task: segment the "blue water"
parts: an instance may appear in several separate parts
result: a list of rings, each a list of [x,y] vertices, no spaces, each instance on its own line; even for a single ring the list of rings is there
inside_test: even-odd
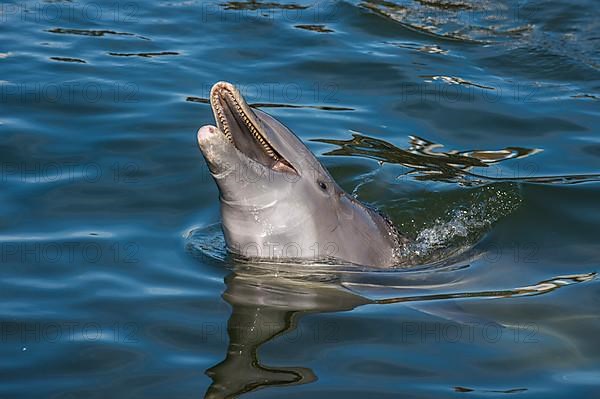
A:
[[[192,0],[149,2],[25,1],[0,3],[0,261],[0,398],[182,397],[315,398],[357,397],[595,397],[600,391],[599,304],[600,159],[600,43],[597,1],[387,1],[209,2]],[[218,193],[194,139],[197,128],[214,120],[206,99],[211,85],[220,79],[235,83],[247,100],[282,121],[302,138],[345,190],[386,212],[413,243],[408,250],[414,266],[380,273],[325,265],[304,266],[242,261],[227,255],[219,228]]]

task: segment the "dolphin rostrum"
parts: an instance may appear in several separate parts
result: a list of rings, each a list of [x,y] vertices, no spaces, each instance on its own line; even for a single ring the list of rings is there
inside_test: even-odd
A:
[[[200,128],[197,135],[198,143],[220,192],[220,205],[223,230],[228,249],[232,253],[253,259],[315,261],[332,258],[358,265],[373,267],[390,267],[404,263],[400,252],[408,240],[399,233],[386,216],[360,202],[342,189],[299,138],[284,125],[271,116],[257,109],[250,108],[237,89],[230,83],[217,82],[210,91],[210,103],[217,126],[206,125]]]

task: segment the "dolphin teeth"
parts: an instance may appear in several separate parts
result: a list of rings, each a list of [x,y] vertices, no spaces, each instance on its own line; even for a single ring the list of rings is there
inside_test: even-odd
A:
[[[233,94],[226,90],[226,94],[232,101],[235,104],[236,110],[253,136],[261,145],[265,151],[267,155],[277,161],[279,158],[275,153],[273,149],[255,127],[251,120],[248,118],[247,114],[242,107]],[[224,119],[221,112],[219,112],[219,117]],[[228,134],[231,135],[231,133]]]
[[[224,107],[221,103],[221,99],[224,94],[235,106],[235,110],[251,134],[262,147],[267,156],[274,160],[272,166],[274,170],[283,171],[291,173],[297,173],[293,166],[278,154],[263,135],[259,132],[254,122],[249,118],[248,113],[244,110],[249,107],[243,100],[238,102],[238,97],[235,93],[225,89],[219,91],[220,93],[215,92],[210,98],[210,103],[218,123],[225,136],[231,143],[236,145],[231,132],[230,127],[224,114]]]
[[[222,108],[218,103],[218,96],[214,94],[213,98],[214,102],[212,107],[217,113],[217,117],[219,121],[222,128],[222,130],[226,138],[232,143],[234,143],[232,135],[230,131],[229,126],[223,114],[223,110]]]

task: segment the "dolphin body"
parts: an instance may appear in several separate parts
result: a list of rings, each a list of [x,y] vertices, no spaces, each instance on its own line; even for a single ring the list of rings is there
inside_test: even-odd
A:
[[[402,263],[401,251],[407,239],[399,233],[386,216],[360,202],[345,192],[296,135],[273,117],[257,109],[251,109],[236,88],[228,82],[217,82],[210,91],[210,103],[217,126],[207,125],[200,128],[197,134],[198,143],[220,192],[220,206],[224,236],[230,252],[251,259],[265,259],[271,261],[307,260],[316,261],[331,259],[369,267],[388,268]]]

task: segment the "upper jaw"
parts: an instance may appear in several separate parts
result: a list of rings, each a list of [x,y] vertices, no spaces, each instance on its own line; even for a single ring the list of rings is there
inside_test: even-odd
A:
[[[212,88],[210,94],[210,103],[218,128],[233,145],[242,153],[267,167],[277,171],[298,174],[292,165],[276,151],[269,141],[257,117],[245,101],[238,90],[232,84],[225,82],[218,82]]]
[[[231,114],[237,115],[244,120],[246,126],[251,127],[255,130],[258,131],[254,115],[236,87],[227,82],[220,81],[213,85],[210,94],[210,104],[218,127],[233,144],[234,140],[231,132],[232,126]],[[229,113],[229,119],[227,113]]]

